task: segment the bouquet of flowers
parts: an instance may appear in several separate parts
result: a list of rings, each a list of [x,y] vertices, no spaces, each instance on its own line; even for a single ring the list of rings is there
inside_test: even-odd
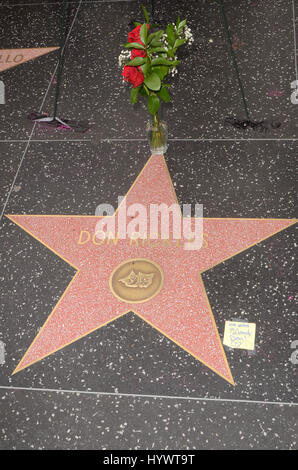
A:
[[[164,153],[167,147],[166,144],[167,132],[165,123],[161,122],[158,115],[158,111],[160,107],[160,101],[169,102],[171,98],[169,92],[170,84],[164,82],[167,76],[174,76],[177,72],[177,67],[180,62],[177,56],[177,49],[186,43],[190,44],[194,41],[190,30],[186,24],[186,20],[182,20],[178,17],[176,24],[170,23],[166,26],[166,30],[157,30],[157,25],[150,24],[148,12],[144,6],[142,7],[146,22],[143,24],[136,22],[135,27],[132,31],[128,33],[128,43],[124,44],[125,49],[121,53],[119,57],[119,66],[121,67],[125,63],[122,75],[124,80],[132,85],[130,96],[130,100],[133,104],[137,102],[140,95],[147,99],[147,108],[149,112],[153,117],[151,125],[148,128],[151,151],[155,153]]]

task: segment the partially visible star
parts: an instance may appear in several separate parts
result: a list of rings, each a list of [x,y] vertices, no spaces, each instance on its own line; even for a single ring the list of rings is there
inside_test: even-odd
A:
[[[256,244],[296,223],[296,220],[280,219],[203,218],[204,244],[200,250],[186,251],[181,244],[156,240],[144,242],[124,239],[105,241],[98,241],[95,236],[97,223],[103,217],[72,215],[7,215],[7,217],[59,256],[78,271],[14,371],[16,373],[28,367],[129,312],[135,314],[201,362],[215,373],[234,385],[234,381],[227,361],[204,285],[201,274],[212,267],[240,253]],[[110,281],[111,276],[118,266],[134,259],[141,259],[160,267],[164,277],[161,289],[153,298],[138,303],[125,301],[115,294],[111,288]],[[165,204],[169,207],[178,201],[163,157],[153,154],[122,202],[128,206],[134,203],[143,204],[149,210],[150,204]],[[113,216],[117,227],[117,210]]]
[[[0,72],[19,65],[24,63],[30,60],[32,60],[42,55],[44,55],[53,51],[59,49],[59,47],[45,47],[41,48],[31,48],[9,49],[0,49]]]

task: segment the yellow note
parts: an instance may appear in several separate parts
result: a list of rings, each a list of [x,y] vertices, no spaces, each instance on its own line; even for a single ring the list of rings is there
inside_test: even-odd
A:
[[[232,348],[254,350],[255,346],[256,323],[239,322],[231,321],[225,321],[225,327],[223,344],[224,344]]]

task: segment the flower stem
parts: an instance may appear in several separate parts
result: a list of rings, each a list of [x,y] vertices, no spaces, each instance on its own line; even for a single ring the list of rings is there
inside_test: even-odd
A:
[[[157,113],[153,115],[153,123],[152,138],[151,143],[152,141],[152,148],[159,148],[165,145],[165,138],[163,130]]]

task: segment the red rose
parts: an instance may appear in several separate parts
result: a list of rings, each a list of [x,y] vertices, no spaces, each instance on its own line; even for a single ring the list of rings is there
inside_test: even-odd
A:
[[[131,54],[131,59],[134,59],[136,57],[140,57],[145,58],[146,56],[146,52],[143,50],[136,49],[132,49]]]
[[[128,34],[128,40],[131,44],[131,42],[136,42],[141,44],[144,45],[142,41],[140,39],[140,29],[142,25],[139,25],[130,32]],[[150,28],[148,24],[147,25],[147,31]]]
[[[144,76],[140,67],[128,66],[124,66],[123,72],[122,75],[123,76],[125,81],[127,81],[132,84],[134,88],[135,88],[141,85],[144,81]]]

